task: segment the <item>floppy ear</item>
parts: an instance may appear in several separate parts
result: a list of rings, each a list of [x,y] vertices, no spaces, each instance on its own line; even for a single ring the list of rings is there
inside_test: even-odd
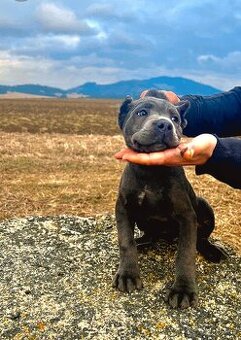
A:
[[[121,129],[123,128],[124,122],[127,115],[129,111],[132,106],[131,104],[133,100],[133,98],[132,97],[128,95],[125,100],[122,104],[120,108],[120,110],[118,118],[118,122]]]
[[[186,100],[178,102],[175,106],[179,112],[181,119],[181,126],[183,130],[187,125],[187,120],[185,118],[186,113],[188,109],[190,106],[190,102]]]
[[[164,91],[161,90],[151,89],[147,91],[145,95],[146,98],[146,96],[150,97],[154,97],[156,98],[168,100],[167,96],[165,95]]]

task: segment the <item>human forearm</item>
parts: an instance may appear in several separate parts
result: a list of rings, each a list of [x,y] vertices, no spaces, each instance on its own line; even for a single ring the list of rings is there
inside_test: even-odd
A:
[[[211,157],[205,164],[196,166],[196,171],[197,175],[205,174],[209,174],[221,181],[235,188],[241,188],[241,139],[237,138],[217,138],[217,144]]]
[[[237,136],[241,135],[241,87],[236,87],[230,91],[210,96],[203,96],[187,95],[182,97],[183,100],[189,100],[191,105],[185,116],[188,122],[187,126],[184,130],[184,135],[191,137],[204,133],[216,134],[221,137]]]

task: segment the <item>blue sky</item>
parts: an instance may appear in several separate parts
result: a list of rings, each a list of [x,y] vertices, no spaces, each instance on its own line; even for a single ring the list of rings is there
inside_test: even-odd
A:
[[[143,79],[162,75],[187,77],[225,90],[237,85],[241,85],[241,0],[165,0],[159,1],[131,0],[100,0],[96,1],[86,0],[64,0],[60,1],[42,0],[28,0],[21,2],[14,0],[0,0],[0,84],[38,83],[65,88],[76,86],[89,81],[95,81],[99,83],[109,83],[129,79]]]

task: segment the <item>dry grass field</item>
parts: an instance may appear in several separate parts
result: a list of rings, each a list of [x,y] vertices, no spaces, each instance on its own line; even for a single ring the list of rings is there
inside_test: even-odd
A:
[[[0,219],[5,219],[13,217],[23,217],[29,215],[56,215],[61,214],[85,216],[93,216],[104,213],[113,213],[119,178],[124,165],[113,158],[113,154],[123,146],[123,141],[116,124],[119,101],[107,100],[70,99],[66,100],[44,99],[0,99],[0,173],[1,179],[0,202]],[[241,210],[241,192],[217,181],[209,176],[195,176],[193,169],[189,167],[186,172],[197,194],[206,198],[214,208],[217,224],[214,236],[231,245],[241,253],[241,244],[240,240],[241,228],[240,214]]]

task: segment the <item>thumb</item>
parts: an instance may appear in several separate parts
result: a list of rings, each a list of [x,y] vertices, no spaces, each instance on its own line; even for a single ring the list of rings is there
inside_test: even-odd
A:
[[[184,159],[188,161],[192,160],[194,158],[195,150],[193,145],[191,144],[181,144],[180,146],[179,144],[180,153],[183,159]]]

